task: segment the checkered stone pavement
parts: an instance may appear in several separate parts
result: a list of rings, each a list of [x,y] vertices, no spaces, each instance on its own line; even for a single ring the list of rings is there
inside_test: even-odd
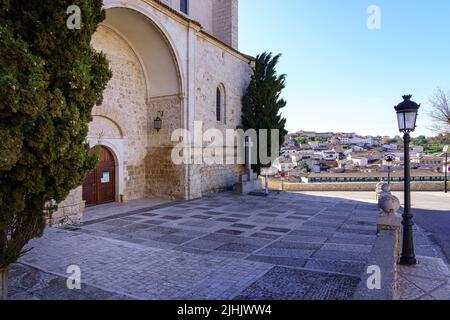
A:
[[[418,262],[416,266],[399,266],[399,300],[450,300],[450,267],[446,264],[447,260],[444,253],[440,247],[436,244],[425,230],[416,225],[413,228],[416,257]]]
[[[296,193],[281,193],[263,197],[240,196],[230,193],[223,193],[188,202],[176,202],[147,207],[90,220],[82,225],[47,230],[43,238],[32,241],[33,250],[21,259],[21,268],[29,268],[18,274],[42,272],[50,277],[67,277],[66,270],[69,265],[77,265],[81,267],[83,287],[88,289],[79,291],[80,298],[118,299],[122,298],[141,299],[351,299],[376,237],[376,221],[378,210],[374,204],[323,196],[313,196]],[[23,292],[31,292],[31,297],[41,299],[52,298],[50,286],[59,284],[55,291],[62,290],[63,282],[50,282],[42,287],[22,286],[17,292],[18,298],[24,298]],[[291,285],[281,285],[289,280],[293,281]]]

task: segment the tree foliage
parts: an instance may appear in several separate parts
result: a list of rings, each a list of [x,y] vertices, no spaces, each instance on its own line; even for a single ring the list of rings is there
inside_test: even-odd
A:
[[[276,67],[281,56],[281,54],[274,56],[270,53],[264,53],[257,56],[253,70],[253,74],[245,96],[243,97],[242,120],[244,130],[253,129],[257,131],[259,144],[256,146],[258,151],[258,159],[257,164],[252,166],[258,174],[263,166],[259,157],[260,129],[268,129],[267,150],[271,150],[271,129],[279,130],[279,147],[283,144],[287,132],[285,128],[286,120],[281,114],[280,110],[286,106],[286,101],[281,98],[282,90],[285,88],[286,74],[278,75],[276,71]],[[272,154],[271,157],[277,156]]]
[[[403,138],[398,135],[397,135],[393,138],[389,137],[385,137],[383,138],[382,143],[383,145],[396,144],[400,146],[404,145],[403,144]]]
[[[309,142],[311,140],[306,137],[298,137],[294,139],[300,144],[305,144]]]
[[[446,133],[448,134],[440,134],[434,137],[426,137],[422,135],[411,139],[411,144],[424,147],[424,153],[438,153],[442,152],[444,146],[446,145],[450,145],[450,133]]]
[[[446,134],[450,133],[450,91],[447,92],[440,88],[438,88],[434,94],[429,100],[429,102],[432,108],[429,115],[433,122],[431,129],[435,132],[439,134]]]
[[[81,29],[70,30],[65,26],[68,18],[66,11],[73,2],[69,0],[0,0],[0,209],[0,269],[12,264],[24,253],[23,248],[32,238],[42,235],[45,226],[46,214],[54,209],[54,204],[63,201],[70,191],[81,184],[87,172],[95,166],[96,158],[90,155],[86,139],[93,106],[101,104],[103,91],[111,77],[111,72],[104,54],[95,52],[89,42],[98,25],[105,18],[101,0],[78,0],[76,4],[80,7],[82,15]]]

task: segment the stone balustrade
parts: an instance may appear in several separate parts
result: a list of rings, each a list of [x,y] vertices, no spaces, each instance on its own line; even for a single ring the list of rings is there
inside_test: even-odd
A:
[[[314,191],[368,191],[372,192],[376,189],[377,183],[371,182],[324,183],[312,183],[290,182],[284,181],[282,184],[281,180],[270,178],[269,187],[272,190],[282,190],[291,192]],[[444,191],[444,182],[411,182],[411,191]],[[403,191],[404,183],[391,182],[391,191]],[[448,184],[450,190],[450,181]]]
[[[391,186],[383,181],[376,185],[376,191],[380,213],[377,220],[377,237],[369,257],[366,268],[361,277],[361,281],[355,294],[355,299],[368,300],[397,300],[399,295],[398,264],[400,253],[401,225],[401,218],[397,211],[400,209],[400,200],[391,193]],[[381,289],[369,289],[367,283],[370,279],[371,274],[367,274],[367,270],[374,266],[380,269],[381,283]]]

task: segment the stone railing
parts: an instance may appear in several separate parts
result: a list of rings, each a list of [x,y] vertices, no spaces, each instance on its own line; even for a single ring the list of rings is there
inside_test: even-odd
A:
[[[380,209],[380,214],[377,220],[377,237],[370,255],[359,285],[355,294],[354,298],[358,300],[398,300],[398,263],[400,255],[401,223],[401,218],[398,213],[400,206],[400,202],[398,198],[392,195],[390,187],[387,183],[381,183],[377,185],[377,191],[378,205]],[[381,284],[380,288],[369,288],[368,283],[373,275],[368,273],[368,270],[374,267],[380,271],[381,280]]]
[[[269,179],[269,188],[272,190],[281,190],[290,192],[315,191],[368,191],[373,192],[377,185],[377,182],[357,182],[313,183],[287,182],[287,181],[282,182],[277,179]],[[444,191],[444,182],[437,182],[411,182],[411,191]],[[404,183],[391,182],[391,191],[403,191]],[[449,183],[449,190],[450,188],[450,181]]]

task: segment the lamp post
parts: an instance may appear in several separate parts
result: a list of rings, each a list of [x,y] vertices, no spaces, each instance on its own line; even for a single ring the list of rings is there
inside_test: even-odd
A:
[[[450,169],[448,165],[448,151],[449,147],[448,145],[444,147],[443,151],[445,154],[445,163],[444,167],[445,175],[445,193],[448,193],[448,173]]]
[[[404,200],[403,229],[403,242],[400,263],[404,265],[415,265],[417,262],[415,257],[413,235],[413,215],[411,211],[411,201],[410,178],[410,153],[409,149],[410,139],[410,133],[414,131],[416,127],[416,123],[418,112],[420,105],[411,100],[412,95],[407,95],[403,96],[404,101],[395,107],[397,115],[399,129],[404,135],[403,139],[404,141]]]
[[[388,184],[390,184],[391,178],[391,167],[394,160],[394,156],[390,154],[389,154],[385,156],[385,163],[388,168]]]

